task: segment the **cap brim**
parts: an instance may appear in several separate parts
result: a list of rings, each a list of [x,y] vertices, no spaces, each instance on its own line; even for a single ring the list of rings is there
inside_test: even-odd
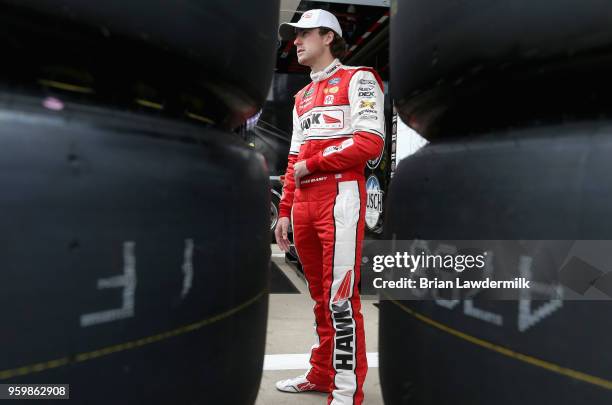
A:
[[[278,33],[280,38],[283,40],[291,40],[295,38],[295,28],[316,28],[316,26],[312,26],[308,24],[303,24],[297,23],[282,23],[279,27]]]

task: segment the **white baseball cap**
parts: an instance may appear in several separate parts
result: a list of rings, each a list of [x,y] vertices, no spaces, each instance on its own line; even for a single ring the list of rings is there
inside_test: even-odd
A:
[[[319,9],[312,9],[314,10],[309,10],[303,13],[300,19],[297,23],[282,23],[279,27],[279,36],[284,40],[292,40],[295,36],[295,28],[312,28],[325,27],[330,29],[337,33],[342,38],[342,31],[339,23],[336,17],[331,13],[325,10]]]

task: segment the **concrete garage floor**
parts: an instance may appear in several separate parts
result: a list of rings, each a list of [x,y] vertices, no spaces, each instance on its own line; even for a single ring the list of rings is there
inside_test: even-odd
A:
[[[272,259],[300,292],[299,294],[270,294],[270,301],[264,370],[256,405],[290,405],[326,404],[327,393],[308,392],[296,394],[280,392],[275,387],[275,381],[303,374],[307,368],[308,354],[311,346],[314,342],[314,316],[312,311],[313,302],[310,298],[304,281],[297,275],[295,270],[285,263],[283,254],[274,243],[272,247]],[[365,320],[366,348],[368,355],[369,368],[364,387],[364,405],[383,405],[378,372],[378,310],[373,304],[377,302],[376,297],[362,297],[362,312]]]

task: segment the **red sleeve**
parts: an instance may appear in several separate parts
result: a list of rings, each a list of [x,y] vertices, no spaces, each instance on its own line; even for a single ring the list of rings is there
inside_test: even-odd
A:
[[[291,217],[291,211],[293,203],[295,188],[294,170],[293,167],[297,160],[304,138],[299,119],[295,106],[294,107],[292,112],[293,122],[293,127],[290,148],[289,152],[287,169],[284,178],[283,191],[279,207],[279,218],[286,217]]]
[[[291,153],[288,158],[288,164],[286,172],[284,178],[283,190],[281,200],[279,206],[279,218],[284,217],[291,217],[291,211],[293,203],[294,194],[295,190],[295,183],[293,166],[296,161],[298,156]]]
[[[384,140],[378,135],[362,131],[359,131],[354,133],[352,138],[347,139],[338,145],[332,146],[306,160],[306,166],[311,173],[318,171],[327,172],[341,171],[356,166],[364,166],[366,162],[379,156],[384,146]]]

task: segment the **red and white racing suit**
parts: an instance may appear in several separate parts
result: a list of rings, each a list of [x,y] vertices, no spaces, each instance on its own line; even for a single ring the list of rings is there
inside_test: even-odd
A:
[[[293,131],[279,217],[292,217],[294,243],[306,277],[310,294],[314,301],[315,325],[317,340],[311,350],[310,366],[307,379],[321,391],[331,392],[328,405],[361,404],[363,400],[362,386],[367,372],[364,326],[358,289],[366,203],[364,172],[365,162],[381,155],[385,137],[383,85],[377,73],[371,68],[345,66],[336,60],[321,72],[311,73],[312,82],[296,94],[293,112]],[[306,160],[307,169],[312,173],[302,178],[297,189],[294,180],[293,164]]]

